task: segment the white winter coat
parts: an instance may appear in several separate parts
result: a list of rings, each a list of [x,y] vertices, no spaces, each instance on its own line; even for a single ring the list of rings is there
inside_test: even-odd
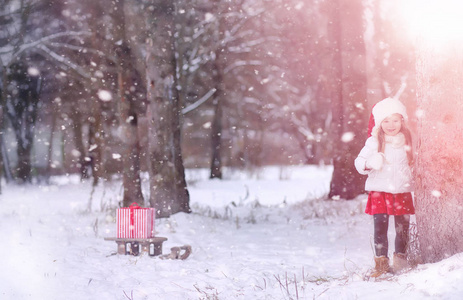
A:
[[[413,191],[413,186],[411,169],[409,165],[405,146],[402,144],[398,146],[391,143],[386,142],[384,153],[385,158],[383,166],[380,170],[366,170],[366,162],[369,157],[378,152],[378,141],[376,137],[373,136],[368,138],[364,146],[355,160],[355,166],[359,174],[368,175],[365,185],[365,191],[372,191],[385,192],[393,194],[404,193]]]

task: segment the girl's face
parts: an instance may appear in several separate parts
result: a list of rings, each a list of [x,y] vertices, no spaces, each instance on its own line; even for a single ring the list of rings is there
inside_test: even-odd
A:
[[[393,114],[382,121],[381,125],[381,129],[383,130],[385,134],[390,136],[394,136],[400,132],[402,123],[402,116],[399,114]]]

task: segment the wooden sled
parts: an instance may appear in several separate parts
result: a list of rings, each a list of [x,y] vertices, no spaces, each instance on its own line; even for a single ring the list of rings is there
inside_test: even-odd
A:
[[[144,239],[130,238],[109,238],[104,238],[104,240],[111,241],[115,241],[117,244],[117,254],[126,255],[131,255],[138,256],[142,252],[147,252],[151,256],[157,256],[162,254],[162,243],[168,239],[164,237],[156,237]]]

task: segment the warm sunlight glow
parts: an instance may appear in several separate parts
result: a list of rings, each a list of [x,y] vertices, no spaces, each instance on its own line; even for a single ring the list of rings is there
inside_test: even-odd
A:
[[[409,31],[412,36],[416,38],[424,39],[430,42],[438,44],[443,44],[448,42],[463,41],[463,1],[459,0],[442,0],[438,1],[432,0],[404,0],[402,1],[397,1],[398,8],[406,21],[409,25]]]

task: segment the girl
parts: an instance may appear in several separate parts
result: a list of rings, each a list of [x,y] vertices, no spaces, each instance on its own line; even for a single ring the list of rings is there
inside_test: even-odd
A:
[[[397,99],[387,98],[375,104],[372,111],[375,125],[372,130],[372,136],[368,138],[363,148],[355,160],[355,167],[360,174],[368,175],[364,189],[369,192],[365,213],[373,215],[374,224],[375,269],[371,276],[376,277],[390,271],[388,252],[388,244],[387,233],[390,214],[394,216],[396,235],[392,271],[396,273],[407,267],[406,251],[409,235],[409,229],[410,215],[414,213],[412,193],[412,180],[411,167],[413,163],[412,141],[410,132],[404,123],[408,119],[405,106]]]

